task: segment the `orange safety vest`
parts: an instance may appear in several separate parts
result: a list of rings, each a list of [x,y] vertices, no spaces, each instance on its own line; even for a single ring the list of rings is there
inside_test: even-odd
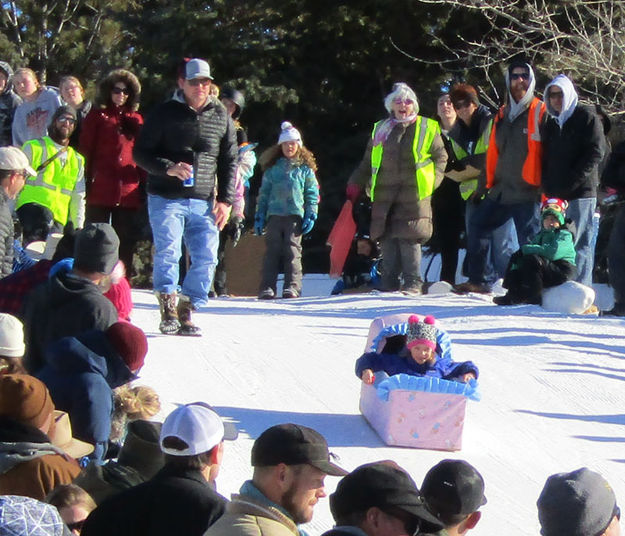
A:
[[[540,131],[540,124],[546,110],[546,104],[535,97],[532,101],[529,107],[527,131],[528,149],[528,153],[522,169],[522,177],[528,183],[534,186],[540,186],[541,181],[542,161],[542,156],[543,150]],[[505,106],[500,108],[493,125],[486,158],[486,184],[487,188],[491,188],[495,182],[495,171],[499,155],[499,151],[495,141],[496,130],[498,122],[503,119]]]

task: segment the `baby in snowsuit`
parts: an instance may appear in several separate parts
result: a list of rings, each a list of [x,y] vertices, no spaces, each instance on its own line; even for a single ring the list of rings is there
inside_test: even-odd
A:
[[[450,355],[441,351],[437,343],[438,330],[433,316],[426,316],[421,322],[415,314],[409,318],[405,347],[398,353],[383,353],[369,352],[364,354],[356,362],[355,370],[356,374],[364,383],[371,384],[374,380],[374,373],[382,371],[389,375],[393,375],[403,373],[415,376],[427,376],[463,382],[467,382],[471,379],[477,379],[479,372],[477,366],[470,361],[459,363],[453,361]]]
[[[503,283],[504,288],[509,289],[505,296],[497,296],[492,300],[498,305],[510,305],[522,303],[542,304],[542,288],[554,287],[572,279],[576,276],[576,267],[575,263],[576,255],[573,236],[566,226],[565,213],[568,203],[562,199],[553,198],[542,201],[542,229],[529,243],[524,245],[511,257]]]

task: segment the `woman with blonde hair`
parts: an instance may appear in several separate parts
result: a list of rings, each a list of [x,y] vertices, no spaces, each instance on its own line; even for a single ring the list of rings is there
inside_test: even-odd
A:
[[[27,141],[45,136],[53,114],[62,103],[58,90],[41,85],[35,72],[29,68],[18,68],[13,75],[13,83],[14,89],[23,102],[15,110],[12,127],[13,146],[21,146]]]
[[[85,91],[80,81],[77,77],[70,75],[62,77],[59,83],[59,89],[61,97],[66,104],[70,106],[76,111],[77,119],[76,127],[70,137],[70,145],[78,150],[80,135],[82,124],[92,107],[91,101],[85,99]]]

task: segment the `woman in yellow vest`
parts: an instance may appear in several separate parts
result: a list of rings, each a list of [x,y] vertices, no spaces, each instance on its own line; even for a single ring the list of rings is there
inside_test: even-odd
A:
[[[419,108],[415,92],[406,83],[397,83],[390,94],[385,97],[384,104],[389,116],[375,124],[363,159],[348,181],[347,196],[354,201],[365,186],[372,203],[372,214],[370,234],[372,240],[379,240],[383,258],[382,289],[388,291],[402,290],[406,294],[420,294],[422,289],[421,266],[421,246],[432,234],[431,196],[435,188],[441,182],[447,159],[446,153],[437,122],[418,115]]]

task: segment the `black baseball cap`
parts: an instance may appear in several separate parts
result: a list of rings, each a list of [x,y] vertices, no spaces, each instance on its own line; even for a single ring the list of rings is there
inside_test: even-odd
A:
[[[441,521],[428,511],[425,502],[414,481],[404,470],[392,463],[386,462],[375,462],[358,467],[340,481],[334,493],[330,495],[330,509],[335,520],[341,519],[350,514],[367,511],[369,508],[376,507],[383,511],[389,508],[399,509],[420,519],[422,532],[437,532],[443,528]]]
[[[311,428],[290,423],[274,426],[264,431],[256,440],[252,448],[251,459],[251,465],[255,467],[274,466],[282,463],[289,465],[308,464],[332,476],[344,476],[349,473],[330,461],[330,455],[327,443],[323,436]]]
[[[450,516],[463,515],[468,515],[476,511],[487,502],[484,492],[484,480],[480,473],[470,464],[463,460],[444,459],[428,471],[421,486],[421,492],[431,511],[443,519]]]

